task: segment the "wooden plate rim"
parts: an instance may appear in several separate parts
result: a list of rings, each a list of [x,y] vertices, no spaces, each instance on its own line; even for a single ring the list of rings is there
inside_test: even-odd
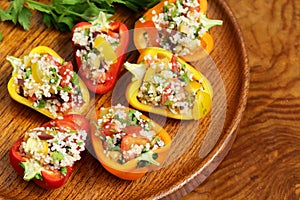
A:
[[[176,199],[184,196],[189,193],[197,187],[206,180],[209,176],[217,167],[222,161],[230,150],[233,143],[235,139],[237,134],[237,130],[244,113],[247,104],[249,87],[250,81],[250,73],[249,62],[247,53],[247,49],[242,31],[231,9],[228,5],[224,0],[217,0],[216,4],[220,5],[220,9],[224,10],[236,31],[236,35],[238,36],[239,44],[244,63],[242,70],[243,79],[244,81],[242,84],[241,97],[238,104],[236,114],[233,119],[229,127],[226,132],[227,136],[224,141],[219,147],[214,155],[208,160],[203,167],[198,170],[187,179],[183,180],[180,185],[175,185],[172,189],[163,190],[151,199]]]

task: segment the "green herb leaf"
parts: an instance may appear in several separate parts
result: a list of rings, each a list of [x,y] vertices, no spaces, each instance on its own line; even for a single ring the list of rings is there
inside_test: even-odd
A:
[[[26,68],[25,72],[25,76],[24,79],[28,79],[32,73],[31,68]]]
[[[51,16],[48,14],[44,14],[43,21],[46,26],[49,27],[51,26],[52,20]]]
[[[25,162],[20,162],[19,164],[24,170],[25,168]]]
[[[105,142],[106,139],[102,136],[99,136],[100,140],[103,142]]]
[[[111,128],[110,127],[110,132],[115,133],[117,132],[115,129]]]
[[[132,10],[136,12],[147,9],[148,8],[150,8],[157,4],[157,3],[161,1],[159,0],[127,0],[123,2],[125,5],[127,7]],[[119,3],[121,3],[120,1]]]
[[[76,130],[70,130],[70,133],[73,134],[77,134],[79,132]]]
[[[73,73],[72,79],[72,83],[75,85],[78,85],[79,83],[79,79],[76,73]]]
[[[43,4],[38,2],[32,1],[26,1],[27,5],[30,9],[39,11],[41,12],[50,14],[52,9],[52,6],[50,5]]]
[[[181,76],[184,80],[186,83],[190,83],[191,79],[190,81],[190,78],[189,78],[187,73],[183,73],[182,75],[181,73]]]
[[[1,31],[0,34],[0,43],[2,41],[3,37]]]
[[[152,156],[152,157],[155,161],[158,157],[158,153],[153,153]]]
[[[73,5],[80,4],[84,2],[84,0],[61,0],[61,2],[60,0],[61,4],[68,5]]]
[[[0,17],[1,21],[13,20],[12,19],[12,17],[10,13],[9,14],[9,10],[7,10],[5,11],[0,9]]]
[[[24,0],[16,0],[12,1],[13,8],[18,12],[20,12],[22,10],[24,2]]]
[[[149,152],[144,153],[139,157],[138,158],[139,161],[138,162],[136,167],[139,168],[147,166],[151,166],[149,165],[153,164],[157,166],[161,165],[155,160],[158,158],[158,154],[151,151],[147,151]]]
[[[62,167],[60,170],[61,174],[63,174],[65,177],[67,174],[67,168],[66,167]]]
[[[125,164],[126,162],[126,160],[124,159],[118,159],[117,162],[121,164]]]
[[[129,110],[128,112],[128,116],[131,123],[131,124],[136,125],[138,124],[138,120],[135,114],[135,112],[138,112],[134,110]]]
[[[95,126],[98,132],[99,131],[101,130],[101,128],[98,124],[98,123],[94,121],[90,123]]]
[[[141,161],[138,161],[136,168],[142,168],[148,166],[152,165],[151,164],[149,161],[143,160],[139,160]]]
[[[122,123],[123,123],[127,125],[131,125],[131,122],[127,120],[121,118],[117,115],[115,115],[114,118],[115,119],[121,122]]]
[[[173,104],[173,101],[169,100],[166,100],[164,103],[165,106],[168,106]]]
[[[59,91],[63,90],[64,89],[60,86],[58,86],[57,89]]]
[[[45,24],[49,27],[52,25],[57,29],[61,31],[71,31],[75,23],[82,21],[89,21],[91,22],[97,19],[100,11],[101,11],[107,14],[111,14],[115,12],[114,8],[114,4],[122,4],[135,12],[139,12],[151,7],[161,1],[159,0],[92,0],[52,0],[47,3],[42,3],[37,0],[10,0],[10,6],[6,10],[0,9],[0,21],[12,21],[15,25],[18,23],[27,31],[30,27],[30,19],[32,15],[31,11],[35,10],[40,12],[44,15],[43,20]]]
[[[18,17],[18,21],[21,26],[26,30],[29,30],[30,26],[30,19],[32,15],[31,11],[27,8],[25,7],[24,6],[20,12],[19,11]]]
[[[73,28],[74,24],[73,18],[72,17],[63,16],[59,17],[58,22],[58,23],[62,23],[67,25],[70,30]]]
[[[64,155],[60,152],[58,151],[54,151],[52,155],[53,160],[56,161],[54,160],[60,161],[64,159]]]
[[[34,178],[39,179],[37,180],[42,180],[42,174],[38,173],[37,173]]]
[[[12,21],[16,26],[18,19],[18,12],[16,10],[12,9],[11,11]]]
[[[73,89],[69,86],[65,86],[63,89],[64,92],[68,92],[72,90]]]
[[[120,149],[121,151],[120,146],[112,146],[114,147],[111,146],[107,148],[109,149],[107,150],[112,151],[120,151]]]
[[[37,102],[38,104],[37,103],[36,108],[45,108],[46,104],[46,101],[42,99],[43,100],[41,100]]]

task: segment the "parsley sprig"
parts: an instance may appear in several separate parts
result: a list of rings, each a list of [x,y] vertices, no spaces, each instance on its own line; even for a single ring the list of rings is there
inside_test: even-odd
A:
[[[114,5],[117,4],[122,4],[134,11],[137,12],[151,7],[161,0],[51,0],[46,3],[41,2],[36,0],[11,0],[8,9],[0,9],[0,21],[12,21],[15,25],[19,24],[26,30],[30,30],[30,24],[32,15],[32,11],[35,10],[43,14],[43,21],[48,27],[52,25],[57,29],[63,32],[72,30],[73,26],[77,23],[81,21],[92,21],[96,19],[100,11],[104,12],[108,14],[112,14],[115,12]],[[0,42],[2,39],[2,35],[0,32]]]
[[[11,21],[15,24],[19,23],[25,30],[29,30],[30,26],[30,19],[32,15],[32,9],[43,13],[44,19],[44,23],[49,27],[52,23],[57,30],[64,31],[71,30],[75,23],[80,20],[89,21],[95,20],[101,10],[108,13],[113,13],[112,3],[120,1],[121,0],[89,0],[51,0],[51,3],[49,4],[42,3],[34,0],[14,0],[10,2],[9,7],[5,10],[0,10],[1,21]]]

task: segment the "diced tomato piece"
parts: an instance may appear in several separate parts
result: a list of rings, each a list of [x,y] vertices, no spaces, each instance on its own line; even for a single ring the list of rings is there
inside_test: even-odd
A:
[[[131,135],[134,134],[139,135],[139,133],[142,129],[142,127],[140,126],[126,126],[123,130],[127,135]]]
[[[73,66],[71,62],[65,62],[64,65],[60,65],[58,69],[59,71],[59,73],[62,77],[62,79],[60,83],[61,86],[64,87],[68,86],[71,82],[72,80]]]
[[[119,131],[116,130],[118,129],[117,125],[110,120],[110,121],[107,122],[103,124],[102,128],[101,129],[101,134],[107,136],[111,136]]]
[[[121,151],[127,151],[131,149],[133,144],[140,145],[145,145],[149,142],[148,139],[141,137],[133,137],[132,135],[128,135],[124,137],[121,142]]]
[[[177,61],[176,56],[173,54],[171,61],[172,65],[172,70],[175,72],[180,72],[180,65]]]

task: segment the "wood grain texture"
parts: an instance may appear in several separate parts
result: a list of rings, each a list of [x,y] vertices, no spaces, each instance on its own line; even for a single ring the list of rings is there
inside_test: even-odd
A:
[[[194,63],[208,78],[212,83],[214,91],[213,110],[209,116],[200,121],[193,121],[181,122],[177,120],[166,119],[150,115],[164,125],[174,141],[173,145],[174,149],[167,165],[161,170],[150,173],[138,181],[123,181],[113,176],[106,171],[93,156],[93,151],[89,148],[84,154],[82,160],[75,165],[74,172],[65,186],[53,191],[46,191],[37,187],[34,183],[27,183],[14,172],[8,161],[8,152],[13,142],[27,130],[40,125],[50,119],[14,101],[9,97],[6,86],[11,74],[11,66],[5,60],[6,55],[22,56],[38,45],[43,45],[51,47],[67,60],[74,61],[71,46],[70,33],[61,33],[53,29],[45,27],[42,22],[42,15],[34,13],[30,31],[24,31],[10,23],[0,23],[0,29],[3,34],[4,39],[0,44],[0,97],[1,101],[0,108],[1,123],[0,128],[1,132],[0,139],[0,196],[6,199],[44,199],[48,197],[60,199],[157,199],[162,198],[177,199],[190,192],[207,178],[221,162],[230,149],[236,135],[236,131],[246,104],[249,76],[248,61],[241,32],[231,11],[223,0],[210,2],[210,17],[224,20],[224,27],[212,29],[216,47],[211,55],[212,60],[204,60],[204,65],[198,66],[199,63]],[[104,95],[97,95],[92,98],[90,110],[87,116],[93,115],[93,112],[103,106],[107,107],[118,102],[126,103],[123,92],[130,78],[124,69],[120,78],[120,85],[117,85],[117,89]],[[114,17],[123,22],[131,29],[141,13],[135,14],[121,8]],[[130,52],[127,59],[134,62],[138,56],[137,52]],[[0,1],[0,7],[8,6],[7,2]]]
[[[300,2],[296,0],[267,0],[245,0],[241,1],[233,0],[227,0],[243,31],[248,51],[251,73],[249,96],[247,107],[237,137],[229,154],[213,174],[201,185],[192,192],[183,198],[184,200],[213,199],[254,199],[258,200],[277,199],[300,200],[300,127],[299,123],[300,115],[300,11]]]

